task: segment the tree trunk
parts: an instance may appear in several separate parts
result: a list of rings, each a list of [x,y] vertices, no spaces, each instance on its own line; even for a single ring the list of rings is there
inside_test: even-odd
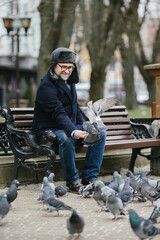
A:
[[[58,47],[69,47],[71,40],[74,23],[75,13],[75,9],[79,1],[80,0],[72,0],[68,1],[64,0],[58,1],[59,5],[57,5],[57,1],[55,0],[41,0],[40,4],[38,8],[41,18],[41,43],[38,61],[38,85],[40,80],[46,73],[50,65],[50,58],[52,51]]]
[[[103,98],[104,92],[104,83],[106,74],[104,73],[103,69],[99,70],[101,69],[92,69],[90,81],[91,85],[89,93],[90,95],[90,99],[94,101],[99,100],[97,99]]]

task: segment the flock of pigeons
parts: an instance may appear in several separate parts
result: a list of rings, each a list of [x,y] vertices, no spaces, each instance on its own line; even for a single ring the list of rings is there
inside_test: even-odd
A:
[[[92,197],[97,203],[101,211],[110,212],[113,216],[113,220],[116,221],[120,215],[124,215],[129,214],[129,219],[130,225],[133,231],[138,238],[142,240],[145,239],[153,239],[156,235],[160,234],[160,230],[155,224],[157,223],[160,216],[160,180],[155,179],[141,169],[138,174],[133,174],[129,169],[126,173],[126,178],[122,178],[122,177],[116,170],[113,174],[113,180],[109,182],[105,182],[97,180],[80,189],[79,195],[80,194],[82,198]],[[47,211],[50,212],[56,211],[58,216],[60,210],[67,210],[71,212],[71,214],[67,221],[66,225],[70,235],[71,235],[73,240],[77,233],[79,237],[82,232],[85,226],[84,218],[77,213],[76,209],[64,203],[60,198],[68,193],[68,187],[62,186],[56,186],[54,180],[54,173],[48,173],[48,177],[44,176],[39,196],[37,200],[42,202],[47,207]],[[7,191],[0,194],[0,225],[5,224],[2,220],[7,214],[10,210],[11,204],[17,197],[18,193],[17,193],[19,184],[18,180],[14,179],[11,184]],[[140,202],[145,202],[149,201],[153,207],[149,218],[146,219],[138,215],[136,211],[133,209],[126,210],[125,207],[135,198]]]

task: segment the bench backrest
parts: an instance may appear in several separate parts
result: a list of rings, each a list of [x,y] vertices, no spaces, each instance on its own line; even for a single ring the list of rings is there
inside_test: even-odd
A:
[[[123,106],[115,106],[110,109],[101,116],[101,117],[103,121],[107,127],[107,141],[122,140],[134,139],[132,132],[130,121],[126,107],[127,106],[121,105]],[[9,112],[12,118],[12,122],[14,126],[15,127],[22,130],[31,130],[32,126],[32,122],[33,118],[34,108],[11,108],[10,107]]]

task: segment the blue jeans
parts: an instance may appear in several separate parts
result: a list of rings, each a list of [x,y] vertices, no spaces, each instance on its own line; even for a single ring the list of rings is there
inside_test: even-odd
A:
[[[59,153],[61,161],[61,163],[64,169],[65,178],[67,183],[72,183],[76,180],[80,178],[79,177],[78,171],[76,167],[75,160],[76,156],[75,155],[75,148],[76,140],[71,137],[68,137],[64,131],[65,130],[56,130],[54,132],[57,137],[59,146]],[[88,147],[86,155],[85,160],[84,166],[82,172],[82,180],[85,181],[93,179],[96,179],[99,173],[101,165],[103,160],[103,156],[105,145],[106,135],[106,131],[102,129],[101,134],[101,141],[93,145]]]

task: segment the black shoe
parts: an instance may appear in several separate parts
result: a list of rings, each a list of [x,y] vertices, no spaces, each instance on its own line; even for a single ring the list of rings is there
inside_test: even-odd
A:
[[[82,184],[85,185],[89,185],[90,183],[94,183],[92,184],[94,185],[97,179],[93,178],[95,179],[87,180],[82,180]]]
[[[78,192],[79,194],[81,190],[84,186],[81,184],[79,179],[74,182],[70,184],[71,183],[68,183],[66,184],[69,189],[70,192],[73,192],[78,194]]]

